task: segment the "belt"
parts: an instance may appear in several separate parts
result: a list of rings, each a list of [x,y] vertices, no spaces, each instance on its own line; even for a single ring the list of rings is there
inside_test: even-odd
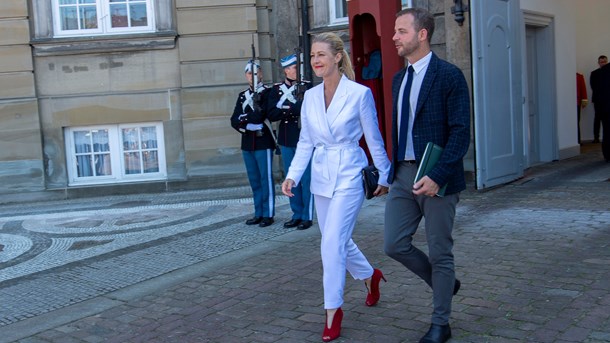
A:
[[[316,144],[312,159],[312,174],[315,172],[320,173],[326,180],[330,180],[330,173],[329,168],[328,153],[335,155],[337,159],[336,161],[340,161],[341,157],[341,152],[344,150],[352,150],[361,149],[358,142],[345,142],[347,143],[330,144],[326,144],[320,143]],[[333,165],[337,163],[333,158]],[[336,164],[334,167],[337,168]]]
[[[399,163],[414,164],[418,163],[417,162],[416,160],[401,160],[403,161],[399,161]]]

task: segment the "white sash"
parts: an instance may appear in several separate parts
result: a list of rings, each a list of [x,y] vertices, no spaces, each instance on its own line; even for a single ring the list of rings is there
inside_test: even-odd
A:
[[[245,98],[246,98],[244,102],[242,104],[242,110],[245,114],[246,112],[246,107],[249,106],[253,111],[254,109],[253,102],[254,92],[253,92],[248,88],[244,93]],[[259,83],[259,85],[256,90],[260,93],[261,92],[265,89],[265,87],[263,83]]]
[[[246,98],[244,102],[242,104],[242,109],[243,113],[246,113],[246,107],[249,106],[250,106],[251,109],[253,109],[253,99],[254,93],[249,90],[251,89],[247,89],[244,94],[245,98]]]
[[[276,105],[277,108],[283,108],[283,103],[287,100],[294,104],[294,103],[298,102],[297,101],[293,94],[293,91],[296,85],[296,84],[293,85],[289,88],[287,88],[286,84],[282,83],[280,87],[280,89],[283,93],[282,97],[279,100]]]

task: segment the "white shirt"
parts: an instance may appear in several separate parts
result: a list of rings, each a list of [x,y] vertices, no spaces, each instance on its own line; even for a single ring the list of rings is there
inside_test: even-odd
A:
[[[400,156],[396,157],[400,160],[416,160],[414,152],[412,134],[413,125],[415,117],[414,115],[417,104],[419,93],[433,52],[429,52],[427,55],[412,65],[414,70],[412,83],[410,93],[409,104],[410,106],[408,119],[409,123],[407,137],[406,155],[402,157]],[[400,128],[403,112],[402,107],[403,95],[407,80],[408,72],[404,76],[400,89],[397,107],[398,114],[397,117],[397,127]],[[408,64],[408,68],[412,64]]]

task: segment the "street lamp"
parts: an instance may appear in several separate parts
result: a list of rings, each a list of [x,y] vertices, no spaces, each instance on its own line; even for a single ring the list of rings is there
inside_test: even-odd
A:
[[[459,26],[462,26],[465,19],[464,15],[465,14],[463,13],[468,11],[468,5],[464,5],[462,1],[463,0],[454,0],[455,5],[451,7],[451,11],[453,15],[454,14],[455,18],[454,18],[456,22],[457,22]]]

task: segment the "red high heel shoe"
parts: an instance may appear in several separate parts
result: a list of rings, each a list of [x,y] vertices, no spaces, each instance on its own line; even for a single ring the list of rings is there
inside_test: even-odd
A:
[[[323,330],[322,340],[325,342],[329,342],[336,339],[340,336],[341,324],[343,316],[343,312],[341,308],[338,308],[333,318],[331,327],[328,329],[327,322],[327,318],[325,321],[324,332]],[[325,315],[328,316],[328,314]]]
[[[378,269],[374,269],[374,272],[371,278],[371,289],[370,289],[365,302],[367,306],[373,306],[379,301],[380,297],[379,284],[382,278],[386,283],[387,281],[382,272]]]

